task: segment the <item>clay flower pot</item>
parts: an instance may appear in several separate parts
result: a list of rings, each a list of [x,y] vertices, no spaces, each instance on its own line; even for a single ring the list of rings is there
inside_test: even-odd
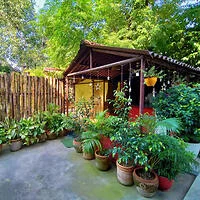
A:
[[[151,173],[151,179],[146,179],[142,177],[142,174],[144,174],[144,168],[142,167],[138,167],[134,169],[133,176],[134,182],[136,186],[137,191],[143,196],[146,197],[151,197],[155,195],[157,191],[159,183],[158,177],[156,173],[153,171],[149,172]]]
[[[20,150],[22,147],[22,143],[21,139],[18,139],[14,140],[10,140],[10,151],[14,151],[12,152]]]
[[[174,180],[170,180],[166,177],[160,176],[158,176],[159,181],[159,185],[158,189],[162,191],[166,191],[170,189],[172,186],[174,182]]]
[[[99,170],[106,171],[110,168],[110,161],[109,156],[105,156],[101,155],[100,154],[98,150],[95,151],[95,155],[96,161],[95,159],[96,163],[96,166]]]
[[[133,185],[134,181],[133,180],[133,171],[134,167],[132,166],[124,166],[119,164],[117,159],[116,163],[117,169],[117,178],[119,182],[123,185]]]
[[[83,152],[83,158],[87,160],[91,160],[95,158],[95,155],[91,153],[89,153]]]
[[[76,138],[74,138],[73,143],[73,145],[77,153],[82,153],[82,142],[80,141]]]

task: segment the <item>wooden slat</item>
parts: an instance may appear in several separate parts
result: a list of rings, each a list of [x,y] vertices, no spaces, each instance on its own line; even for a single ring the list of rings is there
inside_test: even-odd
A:
[[[64,83],[57,79],[51,77],[45,78],[33,77],[26,75],[28,74],[22,75],[12,73],[11,75],[5,74],[0,76],[0,120],[4,120],[6,116],[20,120],[20,118],[25,117],[31,116],[34,112],[38,111],[42,111],[46,110],[49,103],[54,103],[60,107],[60,112],[65,112],[65,92]]]

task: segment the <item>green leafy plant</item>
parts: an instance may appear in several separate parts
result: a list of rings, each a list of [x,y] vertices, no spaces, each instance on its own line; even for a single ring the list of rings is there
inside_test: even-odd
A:
[[[6,133],[3,125],[1,121],[0,124],[0,144],[2,144],[6,143],[7,139],[6,141]]]
[[[150,69],[146,70],[143,71],[144,75],[145,78],[156,77],[161,79],[167,75],[165,74],[164,74],[163,70],[161,70],[158,72],[155,68],[155,66],[152,66]]]
[[[16,120],[12,119],[11,119],[7,117],[2,124],[5,131],[6,137],[8,141],[11,140],[21,139],[21,134],[19,124]]]
[[[194,156],[191,152],[187,151],[186,150],[186,144],[180,139],[176,138],[166,135],[159,135],[156,137],[158,137],[163,146],[162,150],[159,152],[154,152],[154,156],[157,158],[157,162],[154,164],[153,168],[157,173],[158,175],[166,177],[171,180],[171,179],[175,179],[176,176],[180,173],[191,172],[192,168],[192,164],[198,165],[199,164],[195,161]]]
[[[102,148],[102,146],[100,142],[100,137],[99,133],[98,133],[91,131],[87,131],[82,133],[82,140],[83,138],[82,144],[83,152],[88,153],[94,154],[95,150],[99,149],[100,151]]]
[[[21,135],[21,137],[25,145],[28,145],[36,143],[39,141],[38,136],[44,133],[45,132],[44,130],[45,122],[42,122],[37,119],[39,118],[34,117],[30,117],[28,118],[24,118],[20,119],[19,124]]]
[[[114,108],[114,113],[119,117],[125,120],[128,120],[129,116],[129,112],[131,109],[131,99],[126,97],[126,92],[128,91],[128,87],[125,82],[124,85],[124,87],[119,91],[115,90],[114,93],[115,100],[109,100],[109,103],[112,103]]]
[[[144,114],[141,114],[140,116],[136,118],[135,122],[135,126],[137,130],[137,132],[145,135],[146,134],[158,133],[161,134],[180,133],[179,132],[181,129],[181,123],[179,119],[175,118],[169,118],[161,120],[158,120],[158,118],[156,116],[150,115],[147,113]]]
[[[159,119],[164,119],[173,117],[178,118],[181,122],[182,126],[182,130],[179,132],[178,136],[183,137],[184,141],[195,142],[200,142],[200,133],[198,130],[200,126],[200,84],[197,84],[192,87],[188,86],[184,84],[179,84],[181,85],[174,86],[170,88],[165,91],[160,91],[153,100],[152,104],[154,108]]]
[[[137,137],[133,124],[128,121],[125,120],[125,121],[121,118],[115,117],[115,121],[114,134],[110,137],[111,141],[113,141],[113,147],[111,150],[113,157],[116,155],[118,155],[118,160],[119,164],[126,166],[133,165],[133,160],[136,149],[134,145],[137,139]]]

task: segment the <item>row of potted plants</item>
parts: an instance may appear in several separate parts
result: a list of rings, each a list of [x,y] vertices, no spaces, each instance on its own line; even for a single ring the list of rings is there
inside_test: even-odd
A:
[[[62,136],[67,130],[71,130],[73,127],[73,121],[71,117],[67,117],[67,116],[61,113],[59,113],[59,109],[56,105],[52,104],[49,104],[48,109],[47,111],[37,113],[31,117],[25,118],[23,118],[18,121],[14,119],[12,119],[6,118],[4,121],[0,122],[0,146],[2,150],[2,144],[9,144],[10,146],[10,150],[12,151],[16,151],[20,149],[21,149],[22,145],[26,145],[27,146],[40,142],[46,141],[46,139],[54,139],[58,137],[58,136]]]
[[[194,158],[194,154],[186,150],[187,144],[181,139],[170,135],[175,133],[178,135],[181,129],[181,122],[176,118],[168,118],[160,120],[157,117],[146,114],[140,116],[133,122],[129,121],[127,116],[129,111],[128,102],[130,101],[125,96],[125,91],[115,92],[115,96],[117,100],[117,108],[115,112],[119,116],[106,116],[106,111],[99,113],[94,120],[85,119],[85,125],[84,130],[81,135],[81,147],[78,148],[83,151],[83,155],[85,159],[93,159],[95,154],[97,168],[101,170],[107,170],[110,166],[110,160],[108,156],[111,155],[116,160],[117,172],[117,178],[120,183],[124,185],[131,185],[135,183],[137,189],[144,197],[150,197],[154,195],[159,187],[163,190],[169,189],[161,185],[164,178],[168,178],[170,185],[179,173],[188,172],[192,169],[192,164],[197,164]],[[90,158],[84,154],[90,154]],[[107,139],[105,144],[105,138]]]

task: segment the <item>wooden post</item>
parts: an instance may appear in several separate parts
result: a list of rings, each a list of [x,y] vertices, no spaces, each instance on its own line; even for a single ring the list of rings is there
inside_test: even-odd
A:
[[[64,83],[64,106],[66,110],[65,111],[65,112],[68,116],[69,103],[68,101],[69,91],[69,81],[68,77],[66,77]]]
[[[140,94],[139,109],[139,115],[143,114],[144,112],[144,76],[143,71],[145,68],[145,62],[143,57],[141,60],[140,75]]]
[[[90,70],[92,67],[92,49],[90,49]]]

